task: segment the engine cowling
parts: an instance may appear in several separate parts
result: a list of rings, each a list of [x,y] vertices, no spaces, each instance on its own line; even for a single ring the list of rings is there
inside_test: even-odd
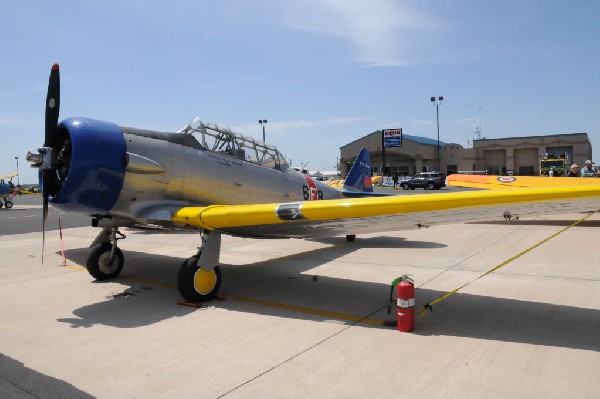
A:
[[[123,134],[119,126],[112,123],[86,118],[77,117],[66,119],[59,124],[51,142],[46,144],[53,149],[53,164],[47,188],[50,202],[58,209],[74,213],[81,213],[91,215],[103,215],[110,211],[118,199],[123,184],[126,167],[126,146]]]

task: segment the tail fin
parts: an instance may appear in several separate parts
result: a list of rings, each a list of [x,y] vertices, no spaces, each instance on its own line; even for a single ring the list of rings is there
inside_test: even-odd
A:
[[[345,196],[358,196],[381,195],[383,194],[373,192],[373,187],[371,179],[371,164],[370,155],[367,149],[363,148],[358,155],[352,167],[345,180],[342,190]]]
[[[363,148],[359,153],[344,183],[344,189],[363,192],[372,192],[373,188],[371,178],[371,164],[370,155],[367,149]]]

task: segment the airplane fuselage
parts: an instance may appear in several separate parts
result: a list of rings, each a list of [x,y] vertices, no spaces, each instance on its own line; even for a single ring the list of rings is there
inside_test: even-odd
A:
[[[56,207],[65,211],[83,213],[96,218],[109,218],[114,225],[126,225],[134,221],[170,226],[172,213],[184,206],[230,205],[301,201],[342,198],[340,191],[296,171],[290,167],[273,147],[214,125],[201,125],[202,129],[197,129],[185,132],[167,133],[125,127],[85,118],[71,118],[59,123],[60,140],[52,144],[54,155],[63,165],[55,175],[50,201]]]

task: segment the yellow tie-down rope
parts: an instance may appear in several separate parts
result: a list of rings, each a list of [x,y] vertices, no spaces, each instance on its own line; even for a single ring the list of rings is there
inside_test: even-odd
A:
[[[543,240],[512,257],[468,282],[453,290],[448,292],[434,300],[427,303],[418,309],[416,310],[419,312],[418,318],[423,317],[428,311],[432,311],[432,305],[440,302],[451,296],[470,284],[496,271],[515,260],[552,239],[571,228],[577,225],[593,215],[594,215],[600,211],[600,208],[578,220],[572,224],[553,234]]]

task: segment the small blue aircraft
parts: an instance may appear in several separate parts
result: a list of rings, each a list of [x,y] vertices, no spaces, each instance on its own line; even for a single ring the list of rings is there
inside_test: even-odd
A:
[[[7,175],[4,176],[0,176],[0,209],[4,206],[8,209],[12,208],[14,204],[13,205],[12,199],[14,195],[18,194],[18,190],[12,182],[12,178],[19,175],[16,173]],[[9,179],[7,183],[5,179]]]

